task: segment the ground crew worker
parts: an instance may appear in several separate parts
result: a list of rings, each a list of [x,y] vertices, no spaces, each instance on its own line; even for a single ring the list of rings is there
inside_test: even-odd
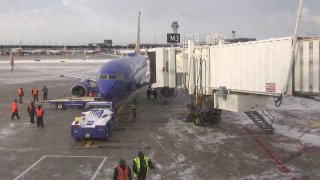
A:
[[[152,89],[153,95],[155,100],[157,100],[157,91],[154,89]]]
[[[35,102],[39,102],[38,101],[38,90],[35,86],[32,90],[31,94],[33,95],[34,99],[33,101]],[[37,100],[37,101],[36,101],[36,100]]]
[[[43,129],[44,125],[43,119],[44,111],[41,106],[42,105],[38,105],[35,111],[36,112],[37,122],[37,127],[42,127]]]
[[[34,103],[32,100],[31,102],[28,106],[27,111],[30,117],[30,123],[34,123],[35,108]]]
[[[44,84],[43,90],[42,88],[43,96],[43,100],[47,100],[48,93],[48,89]]]
[[[16,116],[18,120],[19,118],[20,120],[19,114],[18,116],[18,111],[17,100],[15,99],[12,103],[11,110],[12,108],[12,113],[11,120],[13,120],[14,116]]]
[[[143,152],[139,151],[138,156],[139,157],[134,158],[133,163],[133,169],[134,177],[137,177],[138,180],[145,180],[145,179],[148,174],[149,168],[154,169],[154,167],[150,159],[146,156],[144,156]]]
[[[131,170],[130,169],[128,165],[127,166],[125,162],[122,158],[121,160],[120,158],[119,165],[117,165],[114,171],[113,178],[113,180],[132,180]]]
[[[136,116],[136,109],[139,108],[139,102],[138,101],[134,96],[131,101],[131,104],[130,105],[132,110],[133,116],[134,119]]]
[[[19,102],[19,103],[23,103],[22,100],[22,96],[23,98],[24,94],[22,87],[21,86],[18,90]]]
[[[150,100],[151,91],[151,87],[149,86],[147,90],[147,99]]]
[[[94,97],[94,92],[92,88],[91,87],[88,93],[89,98],[90,97]]]

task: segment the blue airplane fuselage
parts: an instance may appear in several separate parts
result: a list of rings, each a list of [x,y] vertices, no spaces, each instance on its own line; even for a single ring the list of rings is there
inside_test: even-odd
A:
[[[106,64],[102,66],[98,72],[96,79],[97,86],[99,91],[99,95],[101,99],[106,100],[111,100],[115,102],[119,101],[121,98],[125,97],[133,91],[138,86],[142,84],[145,77],[147,68],[147,64],[144,57],[140,55],[134,55],[126,57],[109,60]]]

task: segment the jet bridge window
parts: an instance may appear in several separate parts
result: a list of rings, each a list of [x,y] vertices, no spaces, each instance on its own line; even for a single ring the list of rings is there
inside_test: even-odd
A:
[[[122,80],[123,79],[123,75],[121,74],[101,74],[100,77],[100,79],[111,80]]]

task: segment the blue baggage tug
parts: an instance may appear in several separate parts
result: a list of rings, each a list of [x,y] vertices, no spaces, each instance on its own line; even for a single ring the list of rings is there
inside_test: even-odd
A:
[[[112,102],[106,101],[97,101],[95,102],[90,102],[86,103],[86,107],[82,113],[81,117],[76,117],[74,121],[72,122],[71,127],[71,137],[75,139],[76,140],[84,139],[85,138],[105,140],[111,133],[115,126],[115,122]]]

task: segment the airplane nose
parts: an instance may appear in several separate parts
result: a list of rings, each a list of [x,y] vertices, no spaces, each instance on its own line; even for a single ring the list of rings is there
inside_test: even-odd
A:
[[[114,94],[113,89],[114,82],[112,82],[109,80],[100,80],[97,82],[100,94],[100,98],[105,100],[109,100],[112,99],[112,95]]]
[[[108,101],[112,100],[112,96],[110,94],[100,93],[100,99],[104,101]]]

